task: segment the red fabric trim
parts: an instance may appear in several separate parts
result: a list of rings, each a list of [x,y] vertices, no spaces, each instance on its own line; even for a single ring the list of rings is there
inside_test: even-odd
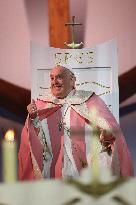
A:
[[[19,160],[18,173],[19,180],[30,180],[34,179],[33,165],[32,164],[31,155],[30,151],[28,135],[26,126],[25,126],[22,131],[21,140],[20,150],[18,156]]]
[[[55,176],[55,171],[56,171],[55,167],[58,166],[60,166],[56,164],[61,162],[59,161],[61,160],[57,161],[59,157],[61,149],[61,141],[64,136],[64,134],[63,127],[60,132],[59,129],[58,124],[61,120],[61,109],[58,109],[57,111],[52,114],[53,115],[48,116],[47,120],[49,131],[50,138],[52,149],[53,157],[50,170],[50,174],[51,178],[54,178]],[[61,173],[58,173],[59,171],[57,173],[57,175],[61,175]]]

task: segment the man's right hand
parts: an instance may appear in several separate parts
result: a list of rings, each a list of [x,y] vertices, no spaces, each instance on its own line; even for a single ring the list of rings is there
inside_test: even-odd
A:
[[[27,107],[28,112],[31,119],[32,118],[33,119],[37,117],[37,108],[34,100],[32,100],[32,101]]]

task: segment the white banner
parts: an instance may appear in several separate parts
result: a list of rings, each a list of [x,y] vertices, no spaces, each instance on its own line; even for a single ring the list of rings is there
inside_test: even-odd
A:
[[[93,91],[103,99],[114,115],[118,122],[119,120],[119,104],[118,75],[117,52],[116,44],[115,40],[113,40],[108,42],[98,45],[92,48],[72,49],[46,48],[38,44],[34,43],[31,44],[31,57],[33,78],[32,79],[32,98],[36,100],[39,95],[43,95],[50,91],[50,80],[49,75],[52,68],[56,65],[62,65],[66,67],[72,67],[77,79],[76,84],[76,89],[81,90],[89,90]]]

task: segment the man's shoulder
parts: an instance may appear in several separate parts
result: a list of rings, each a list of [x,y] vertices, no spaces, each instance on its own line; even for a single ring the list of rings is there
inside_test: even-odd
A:
[[[81,98],[88,97],[92,96],[94,92],[90,91],[82,90],[76,90],[75,95],[75,96],[79,96]]]
[[[73,99],[75,99],[75,105],[76,103],[79,104],[83,103],[90,99],[91,97],[92,95],[93,97],[94,92],[90,91],[80,90],[76,90],[75,95],[74,94]]]

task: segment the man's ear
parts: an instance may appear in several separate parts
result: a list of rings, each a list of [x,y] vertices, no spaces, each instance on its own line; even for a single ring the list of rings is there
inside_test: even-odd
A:
[[[71,76],[70,81],[71,79],[71,87],[75,88],[76,77],[75,76]]]

